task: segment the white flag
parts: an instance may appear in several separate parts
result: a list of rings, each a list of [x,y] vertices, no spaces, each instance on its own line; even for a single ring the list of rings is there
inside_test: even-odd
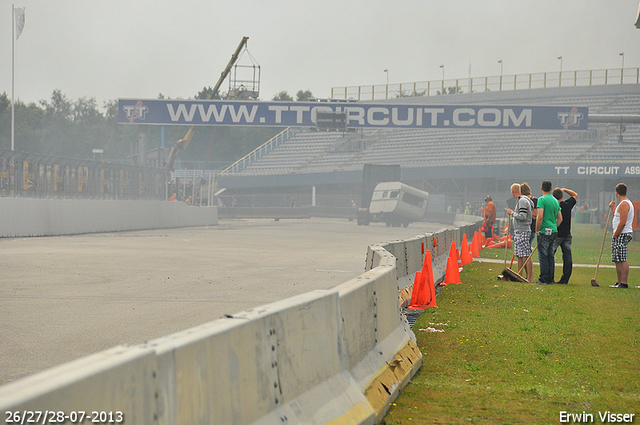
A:
[[[15,17],[16,25],[16,40],[19,38],[23,30],[25,22],[25,7],[21,7],[23,8],[14,8]]]

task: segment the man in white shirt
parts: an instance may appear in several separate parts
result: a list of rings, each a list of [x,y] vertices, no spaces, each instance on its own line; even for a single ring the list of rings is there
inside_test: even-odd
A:
[[[618,200],[618,205],[613,201],[608,205],[614,213],[612,227],[613,225],[613,235],[611,244],[612,252],[612,260],[615,264],[617,276],[617,281],[615,285],[610,286],[614,288],[628,288],[628,281],[629,267],[627,255],[629,242],[632,240],[633,234],[632,224],[634,216],[634,208],[632,203],[627,197],[627,186],[621,182],[615,189],[615,194]]]

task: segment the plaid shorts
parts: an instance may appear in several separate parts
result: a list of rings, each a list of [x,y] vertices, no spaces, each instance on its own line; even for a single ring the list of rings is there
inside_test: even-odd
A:
[[[612,252],[612,262],[623,262],[627,261],[628,247],[629,242],[633,239],[633,233],[623,233],[615,237],[612,238],[611,246]]]
[[[514,235],[514,246],[515,256],[521,258],[526,258],[531,254],[532,250],[530,240],[531,231],[525,231],[523,232],[516,232]]]

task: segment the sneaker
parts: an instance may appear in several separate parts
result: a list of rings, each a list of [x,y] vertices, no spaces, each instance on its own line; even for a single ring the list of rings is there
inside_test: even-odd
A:
[[[568,284],[568,281],[561,280],[555,283],[558,284],[566,284],[564,285]]]
[[[547,285],[548,283],[543,281],[537,280],[539,281],[534,282],[534,284],[539,285]]]
[[[621,283],[617,283],[614,285],[610,285],[610,287],[615,288],[628,288],[628,284]]]

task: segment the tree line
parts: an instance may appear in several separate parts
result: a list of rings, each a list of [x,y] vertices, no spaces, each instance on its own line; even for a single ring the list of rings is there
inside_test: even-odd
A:
[[[106,101],[100,109],[95,98],[87,97],[71,100],[59,90],[54,90],[50,99],[26,104],[20,101],[15,101],[15,151],[69,158],[93,159],[93,149],[101,149],[105,152],[101,156],[105,161],[131,162],[132,148],[138,137],[138,126],[118,125],[118,100]],[[199,163],[197,169],[206,162],[208,168],[222,168],[245,155],[278,133],[283,128],[263,127],[234,127],[217,126],[198,128],[187,149],[180,152],[179,158],[185,165],[191,161]],[[188,128],[181,126],[149,126],[147,131],[148,149],[164,147],[166,155],[174,142],[183,138]],[[0,94],[0,149],[11,149],[11,100],[6,93]],[[294,101],[293,97],[284,90],[271,99],[278,101]],[[296,101],[306,101],[313,97],[312,92],[300,90],[296,95]],[[206,98],[212,88],[206,87],[194,97],[200,99]],[[157,98],[165,98],[160,93]]]

